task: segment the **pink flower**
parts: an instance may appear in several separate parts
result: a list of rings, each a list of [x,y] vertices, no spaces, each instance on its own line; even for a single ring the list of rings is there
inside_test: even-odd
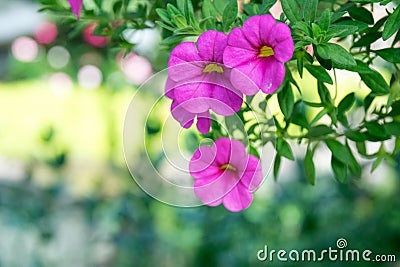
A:
[[[94,32],[97,26],[98,26],[98,22],[94,22],[86,26],[82,32],[83,38],[87,43],[95,47],[97,47],[101,48],[106,46],[109,42],[110,38],[107,36],[100,36],[94,35]]]
[[[263,179],[261,165],[259,159],[252,155],[246,153],[245,146],[239,141],[226,138],[220,138],[215,141],[212,147],[206,146],[199,147],[195,152],[189,164],[189,169],[192,176],[196,179],[194,183],[194,191],[197,197],[199,197],[204,204],[211,206],[216,206],[222,203],[229,211],[236,212],[245,209],[251,204],[253,197],[252,192],[259,187]]]
[[[204,122],[200,122],[204,127],[198,125],[199,130],[203,133],[207,133],[209,129],[206,130],[206,124],[210,125],[209,112],[211,110],[220,115],[227,116],[231,115],[238,111],[242,104],[242,95],[239,90],[235,89],[230,82],[231,70],[222,65],[223,57],[223,52],[227,44],[227,35],[223,33],[210,30],[200,35],[197,41],[197,45],[191,42],[184,42],[175,47],[171,53],[168,65],[168,73],[169,75],[166,87],[166,96],[173,100],[172,113],[176,119],[180,122],[183,127],[190,127],[194,120],[189,120],[185,124],[186,118],[193,118],[199,115],[204,118]]]
[[[236,28],[231,31],[228,38],[228,44],[223,55],[223,62],[228,66],[236,69],[250,78],[264,93],[271,94],[280,86],[284,78],[285,72],[284,62],[290,61],[294,50],[294,46],[289,27],[283,23],[276,23],[275,19],[270,15],[263,15],[261,16],[254,16],[245,21],[242,28]],[[241,86],[243,94],[254,95],[258,90],[251,86],[244,86],[247,81],[243,80],[243,76],[232,75],[231,81],[234,86]]]
[[[83,0],[68,0],[69,3],[72,10],[72,13],[77,16],[78,20],[80,18],[80,14],[82,9],[83,4]]]
[[[54,23],[50,22],[45,22],[41,24],[35,29],[34,36],[38,43],[46,45],[52,43],[56,38],[58,34],[58,30],[56,25]]]

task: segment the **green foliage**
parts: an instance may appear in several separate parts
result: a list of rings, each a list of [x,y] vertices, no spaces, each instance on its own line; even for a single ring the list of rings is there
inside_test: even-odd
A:
[[[391,1],[365,0],[356,0],[348,2],[333,1],[329,6],[326,1],[308,0],[281,0],[283,11],[279,20],[289,25],[291,30],[295,48],[292,60],[286,63],[286,76],[275,98],[268,96],[256,105],[264,112],[264,120],[259,126],[254,120],[243,117],[244,107],[238,114],[246,127],[238,127],[238,123],[232,123],[232,118],[226,118],[225,123],[231,131],[242,132],[242,137],[250,152],[258,157],[259,146],[270,142],[275,146],[277,153],[274,165],[274,173],[276,178],[283,158],[295,160],[291,147],[295,142],[308,146],[304,159],[306,177],[311,184],[315,184],[315,168],[313,160],[314,151],[322,142],[327,145],[332,154],[332,169],[338,181],[347,182],[351,177],[359,176],[362,169],[356,159],[355,154],[375,161],[373,170],[384,160],[391,162],[400,150],[386,151],[384,147],[380,153],[366,154],[365,142],[382,142],[399,137],[400,97],[398,81],[400,57],[400,49],[393,46],[400,40],[400,7],[396,6],[388,11],[388,15],[375,22],[371,10],[371,3],[378,3],[383,7]],[[104,1],[96,0],[96,7],[91,10],[85,9],[82,16],[82,21],[97,18],[100,22],[97,33],[104,35],[112,35],[117,46],[122,46],[123,38],[115,34],[112,21],[123,19],[119,33],[128,28],[161,27],[163,39],[161,43],[169,49],[188,39],[193,40],[202,33],[211,29],[229,33],[233,28],[241,26],[246,19],[252,16],[268,13],[277,0],[252,1],[243,5],[240,11],[236,0],[214,1],[209,0],[197,1],[186,0],[168,1],[158,1],[133,6],[129,1],[116,1],[111,9],[106,10]],[[371,91],[366,95],[362,96],[357,92],[358,88],[346,88],[346,96],[340,99],[342,88],[338,87],[336,76],[336,69],[357,73],[361,81]],[[302,88],[292,74],[297,71],[301,78],[305,78],[304,69],[316,80],[315,86]],[[385,61],[391,73],[390,83],[374,66],[377,57]],[[391,47],[372,50],[371,45],[380,40],[386,40],[393,36],[394,40]],[[54,1],[41,1],[45,9],[51,7],[52,12],[66,12],[65,6],[61,7]],[[353,111],[363,109],[365,113],[359,124],[355,125],[349,119]],[[225,134],[218,126],[213,124],[211,133],[206,137],[216,138]],[[276,100],[280,108],[276,114],[269,115],[264,111]],[[376,97],[387,98],[387,103],[380,106],[376,105]],[[307,100],[305,91],[311,92],[320,99]],[[294,127],[301,129],[295,133],[288,131]],[[144,22],[155,22],[154,26]],[[244,140],[248,134],[250,142]],[[255,108],[248,105],[248,110]],[[353,151],[350,147],[358,149]]]

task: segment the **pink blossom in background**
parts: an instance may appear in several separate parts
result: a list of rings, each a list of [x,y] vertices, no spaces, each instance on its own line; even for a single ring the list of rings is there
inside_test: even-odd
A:
[[[168,65],[168,80],[166,88],[166,96],[175,101],[175,106],[179,106],[179,112],[175,110],[175,115],[180,114],[179,118],[186,112],[189,114],[208,114],[210,110],[220,115],[227,116],[231,115],[238,111],[242,104],[242,95],[239,90],[235,89],[230,82],[230,74],[231,70],[222,64],[223,58],[223,52],[227,44],[227,35],[220,32],[210,30],[200,35],[196,44],[191,42],[184,42],[175,47],[171,53]],[[181,123],[182,126],[187,125]]]
[[[275,19],[270,15],[264,15],[260,16],[255,16],[251,17],[245,21],[242,28],[236,28],[231,31],[228,38],[228,44],[223,55],[223,61],[225,65],[232,67],[246,75],[265,93],[270,94],[276,91],[281,84],[285,74],[285,68],[284,63],[290,60],[293,54],[294,46],[289,27],[285,24],[280,22],[276,23]],[[257,93],[257,89],[251,86],[245,86],[248,81],[243,80],[243,76],[232,75],[231,81],[234,86],[241,88],[244,94],[251,95]]]
[[[83,0],[68,0],[69,3],[73,14],[77,16],[78,20],[80,17],[80,16],[83,4]]]
[[[240,141],[227,138],[220,138],[215,141],[212,147],[206,146],[199,147],[195,152],[189,164],[189,168],[191,175],[195,178],[194,187],[195,195],[200,198],[203,203],[209,206],[216,206],[222,204],[229,210],[233,212],[237,212],[249,207],[253,199],[252,192],[258,189],[263,179],[262,173],[261,164],[258,158],[252,155],[246,153],[245,146]]]
[[[106,46],[109,42],[109,37],[107,36],[99,36],[92,34],[98,25],[97,21],[86,26],[82,32],[83,38],[87,43],[95,47],[97,47],[101,48]]]
[[[117,61],[122,71],[129,82],[135,85],[139,85],[143,83],[152,75],[153,71],[151,63],[147,58],[143,57],[131,52],[124,56],[125,52],[124,50],[117,55]]]
[[[38,43],[46,45],[51,43],[54,42],[58,34],[58,30],[56,25],[54,23],[50,22],[44,22],[37,27],[34,32],[34,36],[36,40]]]

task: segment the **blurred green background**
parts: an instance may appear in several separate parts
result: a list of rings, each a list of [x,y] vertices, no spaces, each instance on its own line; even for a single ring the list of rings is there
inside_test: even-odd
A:
[[[329,247],[336,248],[336,239],[343,238],[347,239],[349,249],[370,250],[375,254],[395,254],[398,263],[380,263],[379,266],[399,266],[400,254],[400,157],[395,167],[384,163],[371,175],[371,162],[363,161],[363,179],[351,179],[345,184],[339,184],[330,172],[329,151],[322,149],[316,153],[318,183],[311,187],[304,178],[301,156],[294,162],[284,162],[279,180],[275,182],[271,174],[256,195],[250,208],[240,213],[230,213],[222,207],[177,208],[159,202],[142,192],[130,175],[125,163],[122,145],[122,132],[125,113],[138,85],[165,66],[169,52],[158,47],[159,30],[151,29],[134,33],[138,45],[134,53],[124,59],[115,50],[92,46],[79,32],[71,36],[71,29],[54,18],[37,13],[39,7],[35,1],[0,0],[0,93],[0,267],[31,266],[222,266],[366,266],[366,262],[259,262],[256,252],[266,245],[271,249],[312,249],[320,251]],[[159,123],[156,119],[145,130],[150,139],[159,139]],[[341,84],[359,86],[348,74],[338,73]],[[160,162],[165,161],[157,147],[150,147],[151,153]],[[139,165],[144,158],[143,151],[135,151],[132,158]],[[138,126],[137,133],[133,133],[132,140],[139,143],[144,128]],[[157,96],[147,92],[142,101],[155,101]],[[138,106],[138,122],[146,118]],[[312,85],[313,80],[305,78],[300,82]],[[187,149],[192,152],[196,144],[188,144]],[[56,27],[56,37],[47,36]],[[298,155],[302,155],[302,148],[298,148]],[[46,27],[40,34],[40,27]],[[168,109],[168,101],[163,104]]]

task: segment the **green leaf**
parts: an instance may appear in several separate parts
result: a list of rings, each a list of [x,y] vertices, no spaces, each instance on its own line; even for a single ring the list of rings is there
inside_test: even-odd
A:
[[[375,171],[377,167],[381,164],[383,158],[382,157],[378,157],[373,163],[371,169],[371,173]]]
[[[359,29],[357,26],[347,25],[332,25],[328,30],[325,36],[325,39],[328,40],[335,37],[342,38],[356,33],[360,30]]]
[[[300,50],[295,53],[295,56],[297,60],[297,69],[300,77],[302,78],[303,74],[304,58],[304,56],[306,52],[304,50]]]
[[[179,35],[173,35],[162,40],[160,43],[162,45],[170,46],[175,45],[179,43],[186,37],[192,36],[194,35],[188,35],[183,34]]]
[[[310,125],[312,125],[318,121],[325,115],[328,113],[326,109],[322,109],[312,120],[310,123]]]
[[[325,105],[323,106],[329,106],[325,104],[332,104],[332,100],[331,95],[327,87],[320,81],[318,81],[318,93],[321,100],[321,103]]]
[[[364,3],[362,4],[367,3],[375,3],[383,1],[381,0],[350,0],[353,2]]]
[[[297,21],[299,22],[294,23],[292,27],[293,30],[298,30],[305,34],[307,36],[311,36],[311,30],[308,24],[302,21]]]
[[[280,108],[285,117],[285,119],[288,119],[291,115],[293,110],[294,104],[294,97],[292,89],[290,85],[286,86],[277,94],[277,95]]]
[[[332,67],[332,61],[329,59],[325,59],[321,57],[318,53],[317,46],[313,45],[313,49],[315,52],[315,54],[316,58],[323,68],[324,67],[326,69],[330,70]]]
[[[185,14],[185,4],[186,0],[176,0],[176,5],[178,9],[183,13],[181,14]]]
[[[165,29],[173,32],[175,29],[175,28],[164,23],[160,21],[155,21],[156,24]]]
[[[349,151],[351,156],[351,160],[347,163],[347,165],[350,171],[353,175],[357,177],[361,177],[361,170],[362,172],[360,165],[356,159],[355,158],[347,142],[346,143],[346,147],[347,147]]]
[[[322,137],[330,134],[335,132],[332,128],[325,125],[318,125],[310,128],[308,134],[307,132],[307,137],[314,138],[318,137]]]
[[[269,12],[270,8],[278,1],[276,0],[263,0],[261,6],[260,4],[260,9],[259,13],[260,15],[263,14],[267,14],[265,13]]]
[[[400,48],[387,48],[385,49],[376,50],[372,51],[374,52],[379,56],[387,61],[394,63],[400,63]]]
[[[361,132],[348,129],[344,132],[346,137],[351,140],[357,142],[364,142],[366,140],[366,136],[362,133]]]
[[[281,161],[281,156],[277,155],[275,156],[274,165],[273,171],[274,175],[274,180],[276,181],[278,177]]]
[[[382,34],[382,32],[372,32],[364,35],[357,41],[354,43],[352,47],[354,48],[359,47],[367,47],[369,46],[380,38],[381,38]]]
[[[167,4],[167,9],[169,13],[171,16],[174,15],[185,15],[182,12],[173,5],[171,4]]]
[[[223,22],[223,26],[225,31],[229,30],[236,18],[238,13],[238,7],[237,0],[230,0],[225,8],[223,12],[222,20]]]
[[[309,128],[309,125],[305,115],[305,105],[303,101],[299,100],[294,105],[291,121],[292,123],[300,126],[307,129]]]
[[[338,141],[333,139],[326,139],[325,142],[329,149],[332,153],[333,157],[344,164],[346,164],[353,160],[352,157],[352,155],[349,149],[344,145]]]
[[[194,11],[193,7],[192,0],[178,0],[177,2],[179,3],[180,1],[183,5],[183,14],[184,14],[187,21],[190,25],[196,25],[196,20],[194,15]]]
[[[332,155],[331,162],[331,166],[334,173],[335,177],[339,182],[343,183],[346,181],[347,175],[347,168],[346,164],[343,163],[334,157]]]
[[[396,122],[395,121],[388,123],[384,124],[384,127],[387,133],[394,136],[400,136],[400,122]]]
[[[368,24],[365,23],[360,21],[356,21],[349,19],[344,19],[342,20],[337,22],[335,25],[342,26],[347,26],[356,27],[358,28],[357,32],[361,32],[369,28]]]
[[[364,141],[360,142],[356,142],[356,146],[358,153],[359,153],[364,156],[368,155],[367,154],[366,147],[366,145]]]
[[[346,13],[346,11],[338,10],[336,10],[331,16],[331,23],[333,23],[337,21],[343,17]]]
[[[278,138],[277,141],[276,147],[277,153],[281,156],[285,157],[290,160],[294,160],[294,158],[293,153],[289,144],[282,138]]]
[[[392,110],[389,112],[388,116],[395,117],[400,115],[400,100],[393,102],[391,105]]]
[[[317,9],[318,4],[318,0],[304,0],[302,7],[303,15],[303,17],[306,22],[314,22],[315,20]]]
[[[359,60],[356,61],[357,65],[356,66],[346,67],[346,69],[351,71],[358,72],[359,75],[364,83],[370,88],[372,92],[371,91],[370,97],[378,96],[383,95],[390,93],[390,88],[380,73],[372,69],[365,63]],[[363,106],[367,107],[366,105]]]
[[[183,15],[177,14],[178,15],[173,15],[171,19],[172,22],[179,28],[186,28],[188,25],[186,19]]]
[[[102,7],[102,0],[94,0],[95,3],[98,8],[101,9]]]
[[[331,21],[331,12],[329,8],[326,8],[322,13],[319,21],[319,25],[322,31],[327,31],[330,25]]]
[[[121,11],[123,2],[120,0],[116,1],[113,5],[113,10],[114,14],[116,14],[120,12]]]
[[[389,17],[386,22],[384,28],[382,37],[384,41],[385,40],[389,39],[395,32],[399,30],[400,26],[400,5],[399,5],[392,14],[389,15]]]
[[[386,128],[376,121],[368,121],[370,122],[366,122],[364,125],[367,130],[366,135],[367,135],[367,139],[371,141],[382,141],[387,140],[391,138],[391,135],[386,132]]]
[[[353,92],[343,98],[340,102],[338,106],[338,112],[339,114],[343,114],[351,108],[355,101],[355,93]]]
[[[170,24],[171,22],[171,20],[169,14],[167,10],[161,8],[157,8],[156,11],[156,12],[161,19],[165,22]]]
[[[209,0],[204,0],[203,3],[202,9],[202,13],[203,17],[215,17],[215,9],[211,1]]]
[[[359,73],[359,77],[360,76],[362,81],[370,88],[374,96],[378,96],[385,95],[389,93],[390,93],[390,88],[389,86],[384,79],[381,74],[376,71],[371,69],[371,71],[367,73]]]
[[[287,18],[293,23],[297,22],[302,20],[300,9],[300,8],[296,0],[281,0],[281,2],[282,8]]]
[[[374,19],[370,11],[363,7],[352,6],[352,7],[347,10],[349,14],[353,19],[364,22],[368,24],[374,24]]]
[[[199,21],[199,25],[200,29],[206,30],[210,30],[215,29],[215,18],[211,16],[203,18]]]
[[[308,181],[311,185],[315,185],[315,176],[316,178],[315,168],[313,160],[313,155],[315,150],[310,149],[310,147],[308,147],[305,155],[304,162],[304,169],[306,177]]]
[[[344,66],[356,66],[356,62],[350,53],[340,45],[332,43],[328,43],[326,44],[322,44],[317,46],[317,51],[318,55],[325,59],[328,59],[337,64]]]
[[[319,81],[324,82],[329,84],[333,84],[333,82],[329,74],[326,70],[326,69],[320,66],[310,65],[306,64],[308,65],[305,65],[306,68],[309,72],[312,75]]]
[[[324,107],[324,103],[318,103],[306,101],[303,101],[305,104],[311,107],[317,108],[322,107]]]

